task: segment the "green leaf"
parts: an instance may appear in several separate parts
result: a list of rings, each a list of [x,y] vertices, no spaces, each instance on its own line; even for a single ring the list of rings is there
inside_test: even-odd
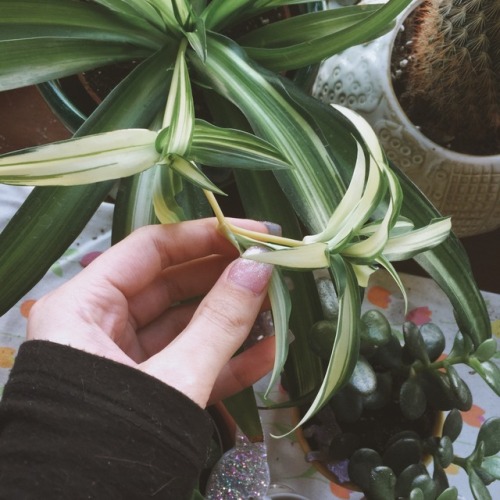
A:
[[[339,298],[339,313],[336,338],[323,382],[312,404],[302,419],[296,427],[300,426],[317,412],[320,408],[324,406],[335,392],[350,378],[355,365],[359,344],[359,322],[361,303],[356,279],[352,267],[337,256],[331,263],[331,273],[337,287]],[[341,280],[345,280],[345,284],[341,284]]]
[[[299,25],[294,32],[301,31],[300,25],[304,24],[310,35],[306,41],[275,48],[263,48],[245,47],[249,56],[263,66],[274,71],[280,71],[300,68],[317,63],[330,56],[357,44],[364,43],[385,33],[391,28],[394,20],[409,4],[411,0],[390,0],[374,12],[345,28],[338,30],[334,24],[330,33],[315,37],[312,28],[307,27],[308,21],[313,23],[316,17],[328,15],[321,13],[311,13],[298,16],[294,23]]]
[[[472,468],[468,468],[467,472],[469,476],[469,484],[475,500],[491,500],[492,498],[486,487],[480,478]]]
[[[193,98],[189,74],[185,57],[186,43],[181,43],[178,51],[171,84],[168,95],[166,108],[163,121],[163,127],[167,129],[163,134],[159,135],[157,143],[157,148],[163,155],[172,154],[183,156],[189,150],[191,143],[193,134],[195,114]]]
[[[263,48],[282,47],[310,42],[324,36],[328,36],[365,19],[380,8],[380,4],[371,5],[353,6],[331,9],[290,17],[277,22],[270,23],[240,36],[237,40],[239,44],[245,47]]]
[[[206,32],[204,22],[202,18],[196,18],[196,27],[194,31],[189,31],[184,34],[188,40],[191,47],[202,61],[206,60],[207,53]]]
[[[224,196],[226,194],[210,181],[210,179],[192,162],[187,160],[181,156],[176,154],[168,154],[163,160],[162,164],[169,168],[171,168],[177,173],[190,182],[201,188]]]
[[[133,15],[133,9],[110,10],[104,9],[94,3],[62,0],[45,0],[41,2],[34,0],[2,0],[2,14],[0,21],[0,42],[28,39],[40,39],[49,38],[62,40],[70,38],[91,41],[104,41],[116,43],[139,45],[156,51],[166,40],[165,35],[139,17]],[[117,1],[107,2],[101,0],[100,4],[109,3],[117,4]]]
[[[417,377],[412,377],[405,380],[401,387],[399,397],[399,403],[403,416],[410,420],[415,420],[423,415],[427,407],[427,400],[425,392],[420,382]]]
[[[460,434],[462,430],[463,422],[461,414],[458,409],[452,409],[448,414],[444,422],[443,426],[442,435],[449,437],[452,442],[456,440]]]
[[[291,168],[279,151],[268,142],[252,134],[239,130],[218,127],[202,120],[196,120],[195,123],[189,157],[194,161],[206,165],[217,167],[246,168],[258,170],[281,169]]]
[[[492,476],[496,478],[496,480],[500,480],[500,456],[496,455],[497,456],[490,456],[485,458],[482,463],[481,466],[484,470]]]
[[[114,11],[141,19],[147,20],[151,25],[163,30],[165,26],[159,13],[153,5],[149,1],[139,0],[95,0],[95,2],[104,6]]]
[[[481,343],[474,352],[473,354],[476,359],[481,362],[487,361],[494,356],[497,350],[497,342],[494,338],[490,338]]]
[[[67,38],[43,38],[41,39],[26,39],[2,42],[0,44],[0,91],[17,88],[67,76],[97,67],[127,60],[145,58],[151,54],[150,50],[128,46],[124,44],[103,41],[83,40]]]
[[[394,497],[394,490],[396,481],[396,477],[393,471],[389,467],[383,466],[379,466],[374,468],[371,474],[370,479],[369,486],[370,498],[374,500],[386,500]]]
[[[477,438],[476,447],[480,442],[484,442],[484,456],[488,457],[496,454],[500,452],[500,417],[491,417],[483,423],[479,431]]]
[[[28,185],[76,185],[115,179],[129,176],[149,168],[157,162],[159,156],[154,147],[157,133],[144,129],[127,129],[109,132],[36,147],[23,150],[18,153],[0,156],[0,181],[7,184]]]
[[[458,491],[455,486],[448,488],[440,494],[439,495],[436,500],[457,500],[458,496]]]
[[[288,353],[289,335],[289,321],[291,309],[291,302],[289,292],[278,269],[274,269],[270,282],[268,292],[271,304],[275,333],[275,341],[276,349],[275,360],[268,387],[263,397],[267,398],[270,391],[278,381],[286,361]]]
[[[467,364],[474,369],[493,390],[498,395],[500,395],[500,369],[495,362],[489,361],[480,362],[472,356],[468,361]]]

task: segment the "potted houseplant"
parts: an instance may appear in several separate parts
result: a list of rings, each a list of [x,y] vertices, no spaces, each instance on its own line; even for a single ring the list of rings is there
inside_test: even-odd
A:
[[[326,102],[342,103],[361,113],[372,124],[389,157],[413,179],[441,212],[453,216],[455,232],[460,236],[468,236],[493,230],[500,225],[498,177],[500,172],[499,87],[498,55],[500,44],[498,25],[500,16],[497,3],[484,1],[414,0],[400,16],[393,31],[371,43],[354,47],[324,62],[312,93]]]
[[[84,122],[72,140],[4,156],[0,160],[0,182],[37,186],[0,236],[1,311],[5,312],[36,283],[71,243],[119,178],[112,237],[116,241],[142,224],[177,221],[215,213],[225,234],[241,248],[258,243],[273,250],[260,257],[287,268],[307,270],[290,274],[295,287],[289,291],[277,269],[270,290],[276,334],[277,352],[272,384],[285,368],[292,398],[311,402],[308,419],[349,379],[356,363],[359,342],[360,290],[376,267],[385,266],[400,283],[390,261],[414,257],[448,293],[462,330],[476,347],[492,336],[487,311],[458,240],[449,233],[450,225],[404,175],[390,166],[371,128],[362,118],[345,108],[325,106],[281,73],[303,68],[353,44],[365,42],[385,32],[408,0],[391,0],[388,4],[312,12],[240,34],[236,27],[273,7],[296,3],[276,1],[226,1],[100,0],[79,3],[71,0],[26,1],[0,0],[0,90],[38,83],[104,65],[132,59],[141,61]],[[340,308],[337,337],[326,372],[314,353],[304,348],[309,327],[319,318],[321,309],[310,268],[327,267],[338,291]],[[228,223],[215,195],[223,191],[197,165],[233,167],[240,198],[248,216],[278,222],[283,226],[283,237],[246,233]],[[258,418],[239,422],[249,435],[259,436]],[[226,403],[235,415],[242,406],[241,398],[252,401],[251,391]],[[209,121],[198,119],[194,113],[200,98],[209,113]],[[288,348],[288,328],[296,339]]]
[[[452,464],[465,470],[474,499],[482,500],[492,498],[487,486],[500,478],[498,463],[500,448],[500,417],[491,417],[481,425],[474,447],[466,457],[452,447],[462,430],[461,411],[471,410],[473,399],[472,390],[456,369],[461,363],[470,367],[489,385],[496,395],[500,395],[500,370],[493,360],[497,350],[496,340],[488,339],[476,349],[459,331],[445,354],[446,338],[441,329],[432,322],[419,326],[407,320],[400,331],[395,330],[378,309],[365,311],[361,320],[360,356],[355,371],[349,381],[304,429],[299,439],[307,453],[307,460],[317,464],[321,472],[334,481],[363,492],[370,499],[410,498],[443,499],[457,498],[457,487],[450,487],[445,469]],[[312,347],[321,357],[326,350],[325,343],[335,338],[335,313],[314,325],[311,334]]]

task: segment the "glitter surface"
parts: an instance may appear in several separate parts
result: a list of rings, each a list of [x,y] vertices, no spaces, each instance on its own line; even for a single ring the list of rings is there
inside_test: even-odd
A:
[[[224,454],[214,468],[208,482],[205,498],[209,500],[243,500],[258,499],[265,496],[270,483],[270,474],[267,459],[266,447],[264,443],[251,443],[242,436],[239,436],[236,446]]]

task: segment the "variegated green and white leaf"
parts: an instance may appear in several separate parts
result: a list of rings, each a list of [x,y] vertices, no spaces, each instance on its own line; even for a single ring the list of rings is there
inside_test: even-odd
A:
[[[279,271],[276,267],[273,271],[268,290],[272,310],[275,333],[275,360],[268,387],[264,396],[266,399],[270,391],[279,379],[288,355],[289,335],[289,321],[291,310],[291,301],[289,291]]]
[[[359,348],[359,327],[361,303],[355,274],[352,268],[339,256],[332,256],[331,274],[336,282],[339,296],[339,313],[334,344],[323,382],[314,400],[302,419],[290,433],[302,425],[320,410],[329,400],[334,393],[350,378],[356,362]],[[338,283],[339,278],[344,282]]]
[[[341,200],[337,208],[336,208],[324,230],[316,234],[305,236],[302,240],[307,243],[322,241],[326,241],[331,239],[338,235],[340,229],[345,223],[346,218],[354,211],[362,197],[366,179],[366,159],[361,145],[357,142],[357,156],[351,181],[345,195]]]
[[[158,136],[157,147],[163,154],[168,154],[172,153],[183,156],[189,148],[191,143],[193,133],[195,116],[192,92],[188,70],[185,58],[186,43],[181,43],[177,56],[171,84],[169,91],[163,123],[164,131]]]
[[[451,230],[451,219],[447,217],[432,221],[429,225],[412,231],[408,233],[390,238],[387,243],[384,249],[383,254],[386,259],[390,261],[395,261],[408,259],[416,254],[430,249],[436,246],[442,242],[448,237]]]
[[[185,220],[182,209],[177,202],[175,197],[179,194],[182,189],[182,182],[180,177],[173,169],[165,168],[161,165],[155,167],[155,174],[153,194],[153,203],[155,215],[162,224],[175,223]]]
[[[317,242],[306,245],[253,255],[249,256],[250,259],[271,264],[278,265],[285,268],[302,269],[316,269],[325,268],[330,265],[327,246],[321,242]]]
[[[0,181],[7,184],[28,185],[77,185],[127,177],[151,167],[158,161],[159,155],[154,146],[157,133],[144,129],[126,129],[89,136],[23,150],[18,153],[0,156]]]
[[[291,167],[276,148],[266,141],[252,134],[238,130],[218,127],[202,120],[196,120],[193,133],[193,138],[189,155],[192,160],[205,165],[233,168],[262,169],[282,169]]]
[[[201,188],[224,196],[226,194],[218,188],[193,162],[189,161],[181,156],[176,154],[169,154],[162,158],[162,164],[172,169],[188,181],[196,185]]]

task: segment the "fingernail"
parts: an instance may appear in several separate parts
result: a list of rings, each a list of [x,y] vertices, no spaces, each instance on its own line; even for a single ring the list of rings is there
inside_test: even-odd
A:
[[[269,234],[275,236],[281,236],[282,234],[282,229],[280,225],[276,223],[267,221],[263,221],[263,223],[266,227]]]
[[[273,268],[272,264],[263,263],[244,258],[240,258],[232,265],[227,278],[232,282],[250,290],[255,294],[258,295],[264,291],[268,284]],[[242,256],[247,256],[265,251],[262,247],[250,247]]]

